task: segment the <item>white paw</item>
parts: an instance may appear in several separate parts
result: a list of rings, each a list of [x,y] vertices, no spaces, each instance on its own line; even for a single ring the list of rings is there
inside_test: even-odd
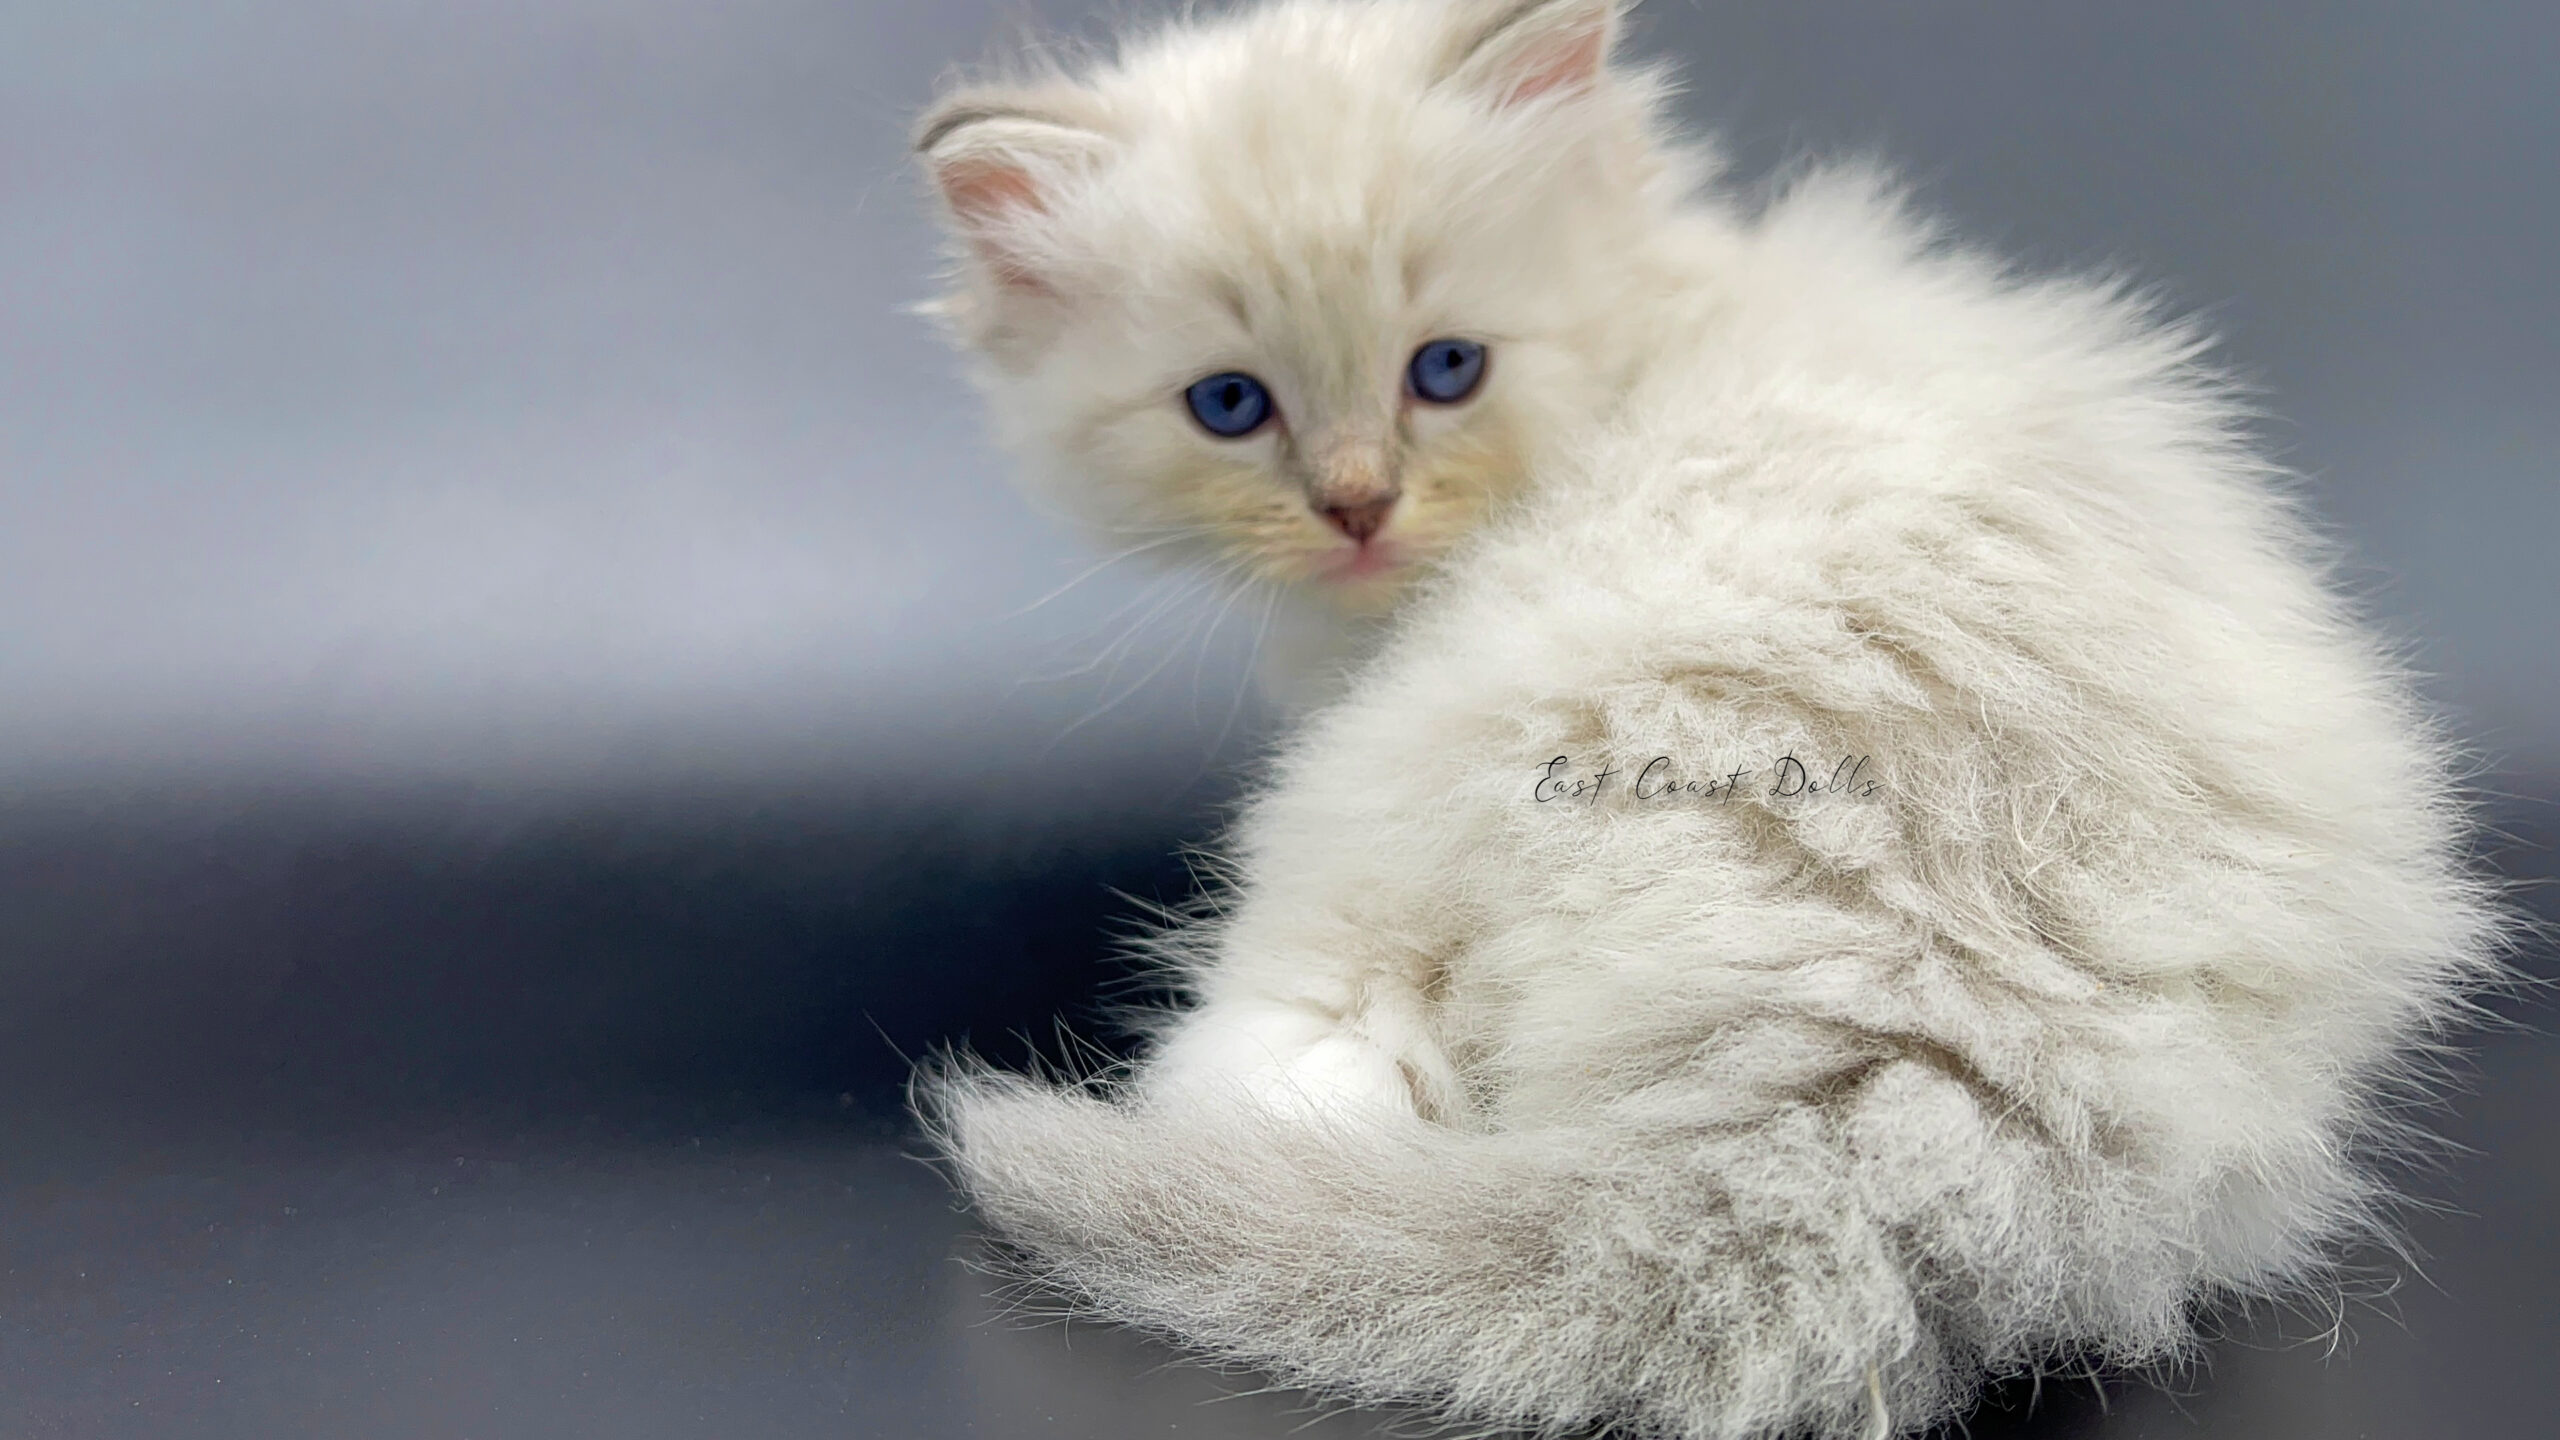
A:
[[[1296,1117],[1414,1115],[1412,1088],[1393,1055],[1361,1036],[1301,1011],[1274,1009],[1249,1012],[1201,1012],[1190,1017],[1170,1037],[1146,1076],[1145,1089],[1158,1100],[1178,1102],[1241,1093],[1279,1113]]]
[[[1328,1114],[1413,1114],[1412,1089],[1392,1056],[1358,1036],[1338,1032],[1317,1042],[1282,1064],[1250,1072],[1244,1079],[1264,1105],[1281,1113],[1305,1116]]]

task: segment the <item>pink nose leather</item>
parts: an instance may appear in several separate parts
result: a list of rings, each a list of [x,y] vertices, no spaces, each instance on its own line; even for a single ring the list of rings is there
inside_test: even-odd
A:
[[[1356,542],[1365,543],[1383,527],[1395,503],[1393,498],[1358,503],[1326,506],[1321,512],[1328,521]]]

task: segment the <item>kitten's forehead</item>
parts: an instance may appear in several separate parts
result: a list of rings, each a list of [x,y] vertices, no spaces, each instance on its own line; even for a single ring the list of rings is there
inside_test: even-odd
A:
[[[1281,364],[1296,386],[1328,412],[1367,407],[1399,360],[1427,295],[1443,269],[1432,260],[1442,249],[1430,196],[1408,179],[1410,165],[1387,126],[1376,127],[1363,143],[1345,143],[1338,123],[1330,138],[1300,134],[1271,140],[1248,167],[1223,166],[1216,132],[1196,132],[1168,159],[1190,193],[1166,237],[1178,247],[1177,272],[1263,355]]]
[[[1417,88],[1365,80],[1342,61],[1311,57],[1285,57],[1159,98],[1134,116],[1133,154],[1169,192],[1161,198],[1186,203],[1208,222],[1290,231],[1302,244],[1347,252],[1365,251],[1364,238],[1403,221],[1430,178],[1417,116],[1426,98]]]
[[[1154,276],[1183,275],[1240,325],[1259,332],[1273,325],[1359,331],[1410,306],[1458,255],[1490,249],[1488,236],[1536,222],[1521,193],[1542,172],[1541,156],[1488,134],[1495,122],[1480,109],[1432,87],[1436,34],[1396,28],[1392,10],[1325,7],[1277,15],[1295,21],[1203,36],[1120,71],[1110,86],[1125,148],[1112,199],[1117,260]]]

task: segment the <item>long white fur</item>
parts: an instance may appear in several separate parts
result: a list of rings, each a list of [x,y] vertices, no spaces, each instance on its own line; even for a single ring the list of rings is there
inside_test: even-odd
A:
[[[2327,1256],[2380,1221],[2370,1159],[2396,1142],[2378,1106],[2490,967],[2500,922],[2461,858],[2465,829],[2440,740],[2400,674],[2323,581],[2315,546],[2190,331],[2110,283],[2025,278],[1942,239],[1866,169],[1815,170],[1759,209],[1704,189],[1705,164],[1665,134],[1654,72],[1573,68],[1582,37],[1616,40],[1610,0],[1292,0],[1161,29],[1084,74],[956,91],[923,132],[963,248],[947,309],[1034,478],[1107,532],[1161,536],[1295,583],[1333,543],[1300,484],[1341,436],[1381,435],[1407,476],[1399,582],[1329,591],[1384,630],[1293,737],[1225,845],[1231,876],[1212,913],[1163,937],[1191,995],[1133,1075],[1066,1087],[955,1062],[925,1081],[923,1106],[971,1199],[1032,1271],[1092,1309],[1341,1396],[1421,1403],[1467,1423],[1714,1439],[1921,1429],[1961,1410],[1985,1376],[2058,1362],[2145,1365],[2183,1351],[2199,1304],[2318,1283]],[[1490,340],[1486,393],[1449,413],[1394,412],[1401,357],[1443,332]],[[1181,386],[1230,366],[1270,379],[1287,423],[1238,447],[1188,424]],[[1627,787],[1657,754],[1689,777],[1758,772],[1724,797],[1639,802]],[[1771,797],[1771,765],[1791,753],[1820,776],[1861,755],[1877,792]],[[1532,797],[1554,756],[1567,778],[1620,768],[1597,801]]]

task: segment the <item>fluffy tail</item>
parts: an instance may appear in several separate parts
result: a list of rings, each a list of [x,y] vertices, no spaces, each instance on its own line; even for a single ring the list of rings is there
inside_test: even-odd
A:
[[[2149,1358],[2183,1331],[2178,1294],[2156,1296],[2141,1321],[2079,1314],[2067,1295],[1990,1294],[1978,1269],[1931,1240],[1927,1183],[1881,1211],[1837,1117],[1795,1106],[1743,1123],[1648,1126],[1628,1116],[1563,1133],[1467,1133],[1402,1118],[1310,1124],[1239,1106],[1130,1104],[967,1067],[925,1081],[919,1105],[962,1185],[1032,1278],[1054,1285],[1103,1317],[1160,1331],[1232,1361],[1354,1401],[1420,1403],[1449,1419],[1554,1435],[1593,1431],[1720,1440],[1779,1435],[1870,1436],[1932,1424],[1971,1400],[1980,1366],[2025,1363],[2062,1328],[2113,1331],[2113,1359]]]

